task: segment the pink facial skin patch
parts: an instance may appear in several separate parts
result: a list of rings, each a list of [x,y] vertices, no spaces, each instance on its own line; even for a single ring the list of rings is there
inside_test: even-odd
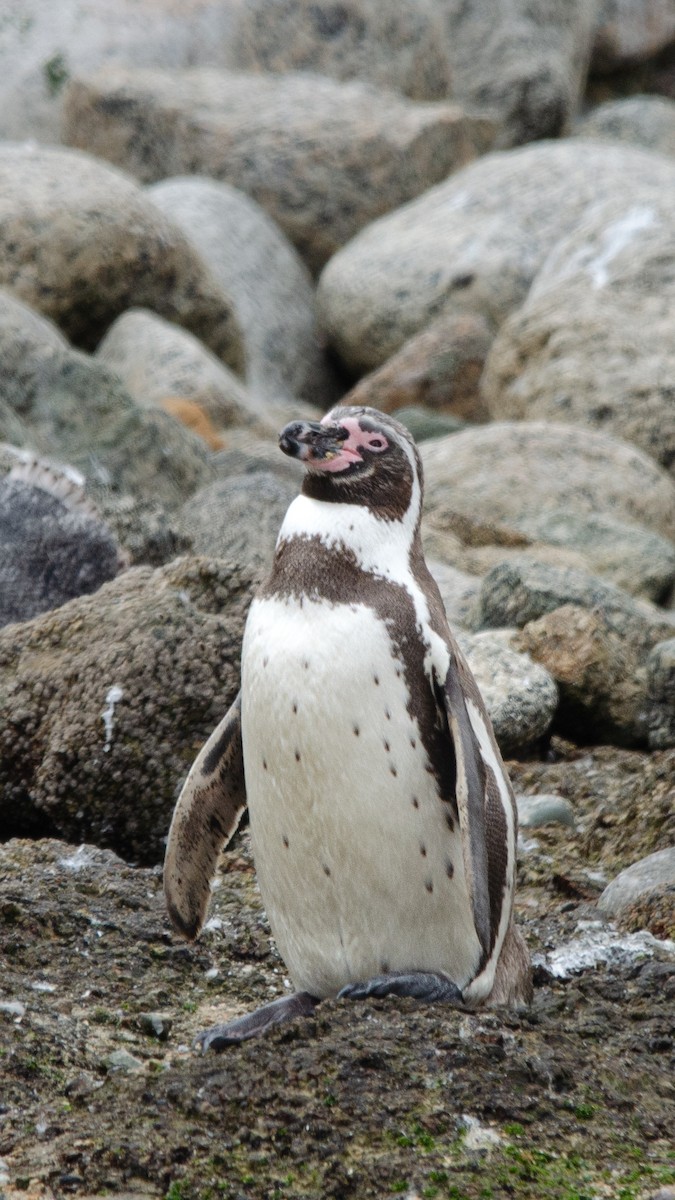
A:
[[[357,418],[349,417],[339,422],[340,426],[349,432],[349,437],[343,442],[339,451],[332,458],[312,462],[312,469],[330,472],[338,472],[344,470],[354,462],[362,462],[363,458],[360,452],[364,450],[379,453],[387,449],[389,443],[383,434],[377,431],[370,431],[362,429]],[[320,423],[328,425],[335,424],[329,413]]]

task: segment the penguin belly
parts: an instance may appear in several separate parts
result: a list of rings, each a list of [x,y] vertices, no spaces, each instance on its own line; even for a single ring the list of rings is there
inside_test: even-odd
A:
[[[303,598],[254,600],[248,619],[242,654],[242,734],[246,785],[257,877],[272,931],[295,987],[321,998],[335,995],[344,985],[384,973],[414,970],[444,972],[462,989],[478,971],[482,952],[474,926],[457,821],[439,796],[414,711],[403,661],[398,657],[384,620],[368,605],[337,605]]]

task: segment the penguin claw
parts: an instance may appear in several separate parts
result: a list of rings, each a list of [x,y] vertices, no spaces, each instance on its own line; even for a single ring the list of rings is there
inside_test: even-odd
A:
[[[210,1051],[220,1052],[228,1047],[262,1035],[275,1026],[300,1016],[311,1015],[319,1000],[304,991],[289,996],[285,996],[227,1024],[217,1025],[203,1031],[194,1039],[193,1048],[204,1054]]]
[[[355,1000],[392,995],[413,998],[430,1003],[446,1003],[458,1007],[464,1007],[463,995],[454,982],[443,975],[429,972],[412,972],[404,974],[391,974],[378,976],[366,981],[347,984],[338,994],[337,999],[351,999]]]

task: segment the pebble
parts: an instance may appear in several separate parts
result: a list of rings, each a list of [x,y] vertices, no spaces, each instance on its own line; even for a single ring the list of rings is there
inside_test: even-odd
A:
[[[519,825],[526,828],[538,828],[550,823],[561,824],[573,829],[577,826],[573,808],[569,801],[563,797],[558,795],[537,794],[539,795],[516,795]]]
[[[654,890],[670,885],[675,885],[675,845],[653,853],[633,864],[618,875],[608,884],[598,900],[598,905],[602,912],[609,916],[616,917],[642,897]]]

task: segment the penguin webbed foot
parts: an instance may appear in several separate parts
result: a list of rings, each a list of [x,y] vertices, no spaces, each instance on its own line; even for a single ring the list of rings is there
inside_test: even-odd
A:
[[[251,1038],[264,1035],[271,1028],[301,1016],[310,1016],[320,1001],[306,992],[300,992],[276,1000],[242,1017],[225,1024],[213,1026],[199,1034],[194,1040],[193,1047],[204,1053],[211,1051],[219,1052],[232,1045],[238,1044]]]
[[[338,999],[351,999],[356,1000],[393,995],[404,997],[410,997],[429,1003],[446,1003],[458,1007],[464,1007],[464,1000],[461,992],[452,980],[443,975],[429,972],[411,972],[398,974],[385,974],[365,981],[348,984],[338,993]]]

